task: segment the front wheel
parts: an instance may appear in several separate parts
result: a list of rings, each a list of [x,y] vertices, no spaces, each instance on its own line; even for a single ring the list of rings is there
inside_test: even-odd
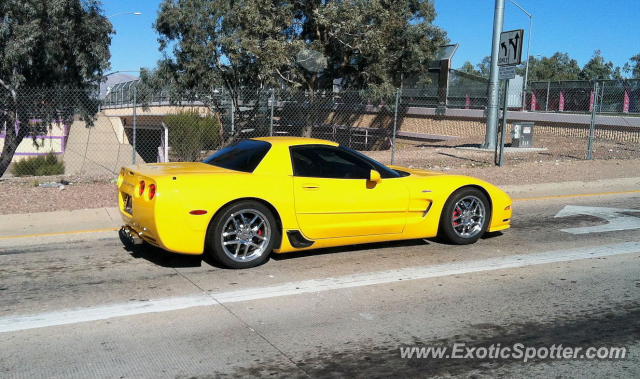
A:
[[[491,209],[489,201],[485,194],[480,189],[470,187],[460,189],[453,193],[446,203],[441,216],[440,223],[440,236],[451,243],[461,245],[474,243],[483,235],[491,218]]]
[[[272,212],[264,205],[255,201],[241,201],[225,208],[217,215],[209,227],[207,238],[208,251],[217,262],[227,267],[237,269],[254,267],[264,263],[268,258],[280,233]]]

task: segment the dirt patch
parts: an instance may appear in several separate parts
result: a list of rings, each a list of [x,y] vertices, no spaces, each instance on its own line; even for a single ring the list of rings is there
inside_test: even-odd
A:
[[[114,207],[117,203],[117,189],[113,179],[102,178],[48,177],[34,177],[30,178],[15,178],[0,180],[0,214],[12,214],[42,212],[108,207]],[[55,187],[40,187],[41,184],[58,183],[62,180],[71,184],[61,185]]]
[[[478,138],[461,138],[450,141],[420,142],[399,140],[394,162],[398,165],[414,168],[424,168],[448,173],[475,176],[500,185],[515,184],[528,184],[579,180],[583,181],[640,176],[640,148],[637,144],[616,142],[604,140],[596,142],[593,155],[594,160],[585,160],[587,143],[585,140],[562,137],[538,136],[534,145],[547,150],[528,152],[506,152],[504,168],[495,166],[493,152],[464,149],[471,147],[478,147],[483,140]],[[371,151],[366,154],[384,163],[390,163],[391,151]]]

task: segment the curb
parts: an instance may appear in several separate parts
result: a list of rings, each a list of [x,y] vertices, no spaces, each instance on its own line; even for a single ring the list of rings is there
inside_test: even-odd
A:
[[[0,215],[0,225],[4,225],[0,231],[0,239],[5,239],[8,237],[15,238],[18,236],[29,236],[55,233],[54,234],[77,230],[91,230],[108,228],[112,228],[120,225],[121,221],[119,210],[113,206],[109,208],[99,208],[62,211]]]
[[[498,186],[509,194],[512,198],[516,199],[540,197],[569,197],[572,195],[581,195],[597,193],[602,194],[614,194],[637,191],[640,191],[640,177],[632,177],[628,178],[606,179],[601,179],[593,181],[572,181],[549,183],[518,185],[512,185]]]

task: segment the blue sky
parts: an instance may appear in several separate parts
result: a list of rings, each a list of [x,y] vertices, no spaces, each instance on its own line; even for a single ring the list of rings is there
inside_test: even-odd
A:
[[[595,49],[600,49],[605,58],[621,66],[633,55],[640,53],[640,0],[518,0],[522,6],[534,14],[533,38],[531,48],[531,55],[550,55],[557,51],[567,52],[582,65],[590,59]],[[112,58],[111,62],[112,70],[137,70],[141,67],[153,67],[162,54],[158,50],[157,36],[152,26],[161,0],[104,0],[105,15],[109,16],[116,30],[111,47]],[[452,42],[460,43],[460,47],[454,58],[454,67],[458,67],[468,60],[475,64],[490,53],[494,0],[435,0],[438,17],[435,23],[446,30]],[[507,0],[504,30],[523,28],[528,30],[528,17]],[[126,11],[141,11],[143,15],[114,15]]]

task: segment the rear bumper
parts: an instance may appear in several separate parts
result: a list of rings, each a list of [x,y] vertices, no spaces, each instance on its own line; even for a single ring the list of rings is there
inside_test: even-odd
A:
[[[159,247],[164,248],[158,241],[155,237],[151,235],[146,228],[139,226],[134,223],[125,223],[120,230],[121,238],[124,238],[128,241],[133,245],[138,245],[146,242],[152,245]]]
[[[121,213],[124,223],[119,232],[121,239],[126,246],[136,245],[144,242],[172,253],[187,255],[202,255],[203,251],[201,250],[190,251],[183,249],[174,249],[165,245],[159,235],[154,234],[150,229],[143,226],[136,222],[134,218],[121,210]],[[196,239],[195,234],[190,239]]]

